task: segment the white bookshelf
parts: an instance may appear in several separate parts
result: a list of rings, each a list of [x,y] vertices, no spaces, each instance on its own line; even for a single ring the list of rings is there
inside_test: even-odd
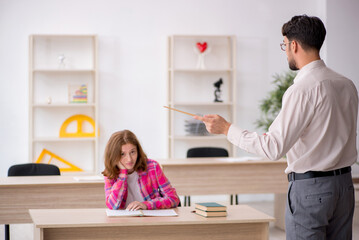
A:
[[[168,38],[168,96],[167,103],[169,107],[175,108],[195,114],[219,114],[231,122],[235,122],[236,70],[236,37],[228,35],[203,35],[199,36],[195,35],[173,35]],[[168,158],[184,158],[188,149],[192,147],[221,147],[226,148],[231,156],[234,156],[235,151],[230,143],[227,141],[225,136],[212,135],[206,136],[198,136],[188,133],[185,129],[186,121],[194,121],[192,117],[173,111],[168,111]],[[195,49],[197,41],[200,43],[207,42],[208,46],[206,52],[210,47],[210,51],[204,57],[204,62],[205,68],[197,68],[198,54]],[[221,88],[223,102],[214,102],[215,97],[214,92],[215,88],[213,84],[220,79],[221,77],[223,81]]]
[[[97,35],[31,35],[29,38],[29,162],[35,162],[44,148],[82,169],[84,172],[66,172],[66,174],[92,174],[97,173],[98,165],[98,93],[97,50]],[[64,138],[59,136],[61,125],[70,117],[79,114],[86,115],[93,119],[95,123],[95,128],[90,124],[85,122],[82,127],[83,132],[88,132],[95,131],[95,137],[68,137]],[[80,85],[84,83],[87,87],[87,103],[69,103],[69,85]],[[76,131],[77,123],[69,124],[68,131]]]

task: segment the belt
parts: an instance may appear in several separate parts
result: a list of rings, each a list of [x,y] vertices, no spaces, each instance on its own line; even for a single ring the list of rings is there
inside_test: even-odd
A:
[[[322,177],[333,176],[339,175],[351,172],[351,168],[350,166],[330,171],[323,172],[319,171],[310,171],[303,173],[298,173],[292,172],[287,175],[289,183],[291,181],[307,179],[312,178]]]

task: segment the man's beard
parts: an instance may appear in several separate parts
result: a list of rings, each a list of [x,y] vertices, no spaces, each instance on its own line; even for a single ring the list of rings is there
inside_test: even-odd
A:
[[[294,71],[296,71],[300,69],[298,68],[296,63],[295,60],[291,59],[293,60],[288,60],[289,68]]]

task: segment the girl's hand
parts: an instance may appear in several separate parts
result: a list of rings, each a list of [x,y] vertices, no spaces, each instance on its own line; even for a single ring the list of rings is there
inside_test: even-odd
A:
[[[133,211],[141,209],[146,210],[147,208],[147,206],[143,203],[137,201],[133,201],[135,202],[131,202],[127,207],[126,210]]]
[[[120,160],[117,165],[118,168],[121,169],[126,169],[122,164]]]

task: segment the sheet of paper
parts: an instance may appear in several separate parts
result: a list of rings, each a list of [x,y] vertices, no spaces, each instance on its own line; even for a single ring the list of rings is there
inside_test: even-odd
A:
[[[166,209],[162,210],[142,210],[142,211],[144,214],[144,216],[178,216],[178,214],[172,209]]]
[[[82,176],[78,177],[74,177],[73,176],[74,180],[79,181],[104,181],[104,178],[100,176]]]
[[[139,216],[159,216],[157,217],[166,216],[178,216],[178,215],[173,209],[153,210],[139,210],[135,211],[121,210],[114,210],[106,209],[106,212],[107,216],[112,217],[120,217]]]
[[[138,211],[119,210],[114,210],[106,209],[106,212],[107,216],[112,217],[119,217],[123,216],[121,217],[132,216],[141,216],[142,214],[142,212],[138,210]]]

